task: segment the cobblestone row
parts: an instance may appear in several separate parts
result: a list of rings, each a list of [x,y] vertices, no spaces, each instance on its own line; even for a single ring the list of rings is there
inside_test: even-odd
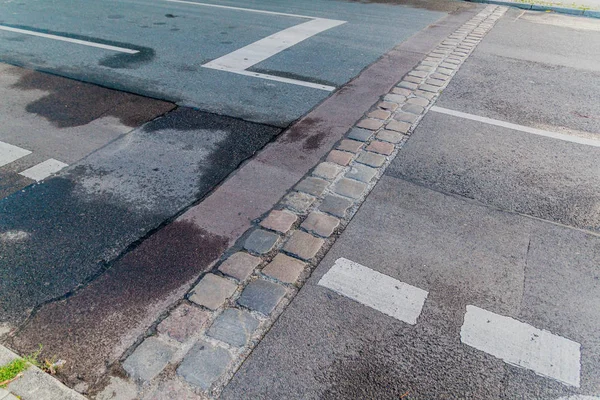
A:
[[[450,35],[435,48],[361,119],[315,168],[288,193],[236,246],[240,250],[223,258],[213,271],[205,274],[181,303],[159,324],[155,334],[148,337],[132,351],[123,363],[123,368],[138,384],[142,399],[161,398],[161,390],[166,395],[185,394],[186,398],[215,398],[293,297],[351,218],[391,161],[457,70],[505,11],[505,7],[490,5]]]

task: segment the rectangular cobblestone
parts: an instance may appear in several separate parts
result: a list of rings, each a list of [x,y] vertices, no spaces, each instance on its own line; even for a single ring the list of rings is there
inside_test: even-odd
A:
[[[357,127],[372,130],[376,130],[380,128],[383,124],[383,122],[379,120],[367,118],[360,121],[356,124]]]
[[[301,214],[305,213],[311,206],[315,202],[316,198],[313,196],[305,193],[297,192],[290,193],[283,199],[282,204],[291,209]]]
[[[337,148],[340,150],[355,153],[359,151],[362,148],[363,144],[362,142],[348,139],[343,139],[340,143]]]
[[[341,178],[334,186],[333,191],[338,194],[348,197],[356,199],[361,197],[364,192],[366,188],[365,184],[357,181],[345,178]]]
[[[440,87],[433,86],[428,84],[424,84],[420,86],[420,88],[421,90],[434,93],[438,93],[441,89]]]
[[[345,215],[348,209],[352,206],[352,202],[346,199],[337,196],[327,195],[324,199],[320,206],[318,207],[320,211],[326,212],[338,217],[343,218]]]
[[[145,382],[149,381],[158,375],[166,366],[170,361],[177,349],[170,345],[155,337],[147,337],[123,363],[123,367],[128,374],[133,378],[140,381]]]
[[[441,68],[437,68],[436,70],[438,73],[450,76],[453,72],[453,70],[451,69],[440,67]]]
[[[220,307],[227,299],[231,297],[237,288],[237,285],[229,280],[210,273],[205,275],[199,283],[192,290],[189,300],[197,304],[208,308],[214,310]]]
[[[350,139],[364,142],[369,140],[373,134],[373,132],[369,130],[358,128],[352,128],[346,136]],[[397,105],[394,104],[396,107],[397,109]]]
[[[369,167],[365,165],[360,164],[356,164],[351,167],[349,171],[345,175],[346,177],[352,179],[367,183],[369,183],[376,175],[378,171],[377,169]],[[396,133],[390,132],[398,135],[400,135]]]
[[[406,104],[402,107],[402,111],[419,115],[423,113],[424,111],[424,107],[413,104]],[[428,85],[421,85],[421,87],[426,86]]]
[[[420,106],[425,107],[429,104],[429,101],[426,99],[419,97],[414,97],[407,100],[408,105],[409,104],[415,104]],[[428,82],[432,79],[430,79],[426,82]]]
[[[307,231],[322,237],[328,237],[332,235],[335,230],[338,227],[340,220],[332,216],[326,214],[315,212],[311,212],[302,224],[301,227]]]
[[[425,71],[429,72],[434,70],[435,68],[430,66],[420,65],[416,67],[415,70],[424,71]]]
[[[267,281],[263,279],[256,279],[248,284],[238,300],[238,304],[248,308],[253,311],[257,311],[265,315],[269,315],[276,307],[283,298],[287,292],[284,286],[276,283]]]
[[[378,110],[371,111],[367,116],[367,117],[376,119],[385,120],[390,117],[391,113],[388,111],[380,109],[376,109]]]
[[[198,387],[207,392],[215,382],[228,371],[227,369],[232,360],[231,354],[224,348],[214,346],[204,341],[198,341],[185,356],[182,363],[177,369],[177,374],[183,378],[188,383],[193,386]]]
[[[280,253],[262,270],[262,273],[273,278],[285,283],[289,283],[292,284],[297,282],[306,267],[306,264],[297,259],[288,256]]]
[[[439,73],[436,72],[436,73],[431,74],[430,78],[446,81],[450,80],[449,79],[449,77],[450,76]]]
[[[398,104],[391,102],[383,101],[377,104],[377,106],[381,109],[386,110],[391,112],[395,111],[398,107]]]
[[[366,149],[368,151],[381,154],[386,155],[388,156],[392,154],[394,150],[394,145],[390,143],[374,140],[369,145]]]
[[[328,162],[323,162],[318,165],[313,171],[313,175],[320,177],[327,180],[332,180],[341,172],[343,168],[339,165],[334,163]]]
[[[414,83],[419,84],[423,82],[423,78],[421,78],[414,76],[409,75],[409,76],[404,77],[403,80],[407,82],[411,82]]]
[[[382,130],[376,135],[377,139],[388,142],[396,144],[400,142],[404,136],[400,133],[394,131],[386,130]]]
[[[229,257],[219,266],[219,270],[224,274],[228,275],[242,281],[252,274],[253,270],[260,265],[261,259],[244,252],[238,252],[233,254]]]
[[[418,78],[423,78],[427,76],[429,74],[425,71],[421,71],[413,70],[409,72],[408,75],[413,76],[420,77]]]
[[[384,98],[385,101],[388,102],[401,104],[402,103],[406,100],[406,96],[403,94],[393,93],[391,94],[387,94]]]
[[[354,155],[351,153],[341,151],[337,150],[331,150],[326,159],[327,162],[330,162],[338,164],[344,166],[348,165]],[[371,134],[372,136],[372,131]]]
[[[286,233],[290,230],[293,225],[297,220],[297,216],[290,211],[282,210],[272,210],[267,217],[260,222],[260,225],[265,228],[270,229],[282,233]],[[337,172],[338,174],[341,169],[338,169]]]
[[[314,258],[324,244],[323,240],[312,235],[301,231],[295,231],[284,247],[285,251],[298,257],[304,260],[308,260]]]
[[[207,336],[211,337],[226,343],[232,346],[239,347],[245,346],[248,342],[253,333],[259,327],[259,321],[248,312],[243,310],[228,308],[223,311],[216,319],[207,332]]]
[[[405,98],[411,94],[412,93],[411,90],[401,87],[394,87],[392,90],[392,94],[403,96]],[[399,100],[398,103],[401,103]],[[386,97],[388,96],[387,94]]]
[[[410,123],[410,124],[414,123],[418,119],[418,115],[413,114],[400,111],[395,114],[393,118],[398,121]]]
[[[165,335],[172,339],[182,343],[185,342],[191,338],[201,330],[208,320],[210,314],[209,312],[187,304],[181,304],[169,314],[169,316],[158,325],[157,330],[159,334]]]
[[[329,184],[327,181],[316,177],[306,177],[296,185],[294,189],[297,191],[307,193],[316,196],[320,196],[325,191]]]
[[[417,89],[418,85],[416,83],[405,81],[407,80],[403,80],[397,85],[401,88],[403,88],[413,90]]]
[[[407,122],[399,121],[395,120],[391,120],[386,126],[386,129],[403,133],[407,133],[410,129],[411,128],[411,124]]]
[[[256,229],[251,233],[245,241],[244,246],[245,249],[252,253],[260,254],[264,254],[268,253],[273,250],[278,241],[280,236],[275,233],[260,229]]]
[[[383,156],[370,152],[363,151],[359,155],[357,159],[357,162],[368,165],[374,167],[379,167],[383,165],[387,159]]]
[[[440,64],[440,67],[444,69],[448,69],[453,70],[457,69],[457,65],[456,65],[449,63],[444,63]],[[438,68],[438,71],[440,71],[440,68]]]
[[[427,85],[430,85],[438,87],[444,86],[446,83],[446,81],[445,80],[435,79],[428,79],[426,82]]]

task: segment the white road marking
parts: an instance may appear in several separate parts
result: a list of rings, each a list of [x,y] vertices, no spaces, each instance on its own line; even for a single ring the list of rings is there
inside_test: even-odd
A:
[[[36,165],[19,173],[21,175],[31,179],[39,182],[56,173],[62,169],[68,166],[68,165],[60,161],[53,159],[49,159]]]
[[[62,41],[77,44],[109,50],[119,52],[130,54],[135,54],[140,51],[131,49],[114,46],[93,42],[77,39],[34,31],[21,29],[2,25],[0,25],[0,30],[17,33],[40,37]]]
[[[509,364],[532,370],[536,374],[554,379],[564,384],[579,387],[580,381],[580,344],[570,340],[532,326],[509,317],[499,315],[469,304],[461,331],[461,342],[501,359]]]
[[[332,267],[321,279],[318,284],[397,319],[412,325],[416,323],[429,292],[397,280],[344,258],[339,258]]]
[[[560,140],[586,145],[597,147],[600,147],[600,140],[592,139],[559,133],[538,129],[494,119],[444,108],[436,106],[432,106],[430,110],[435,112],[471,120],[519,131],[547,137]]]
[[[263,39],[257,41],[224,56],[204,64],[205,67],[218,67],[221,69],[238,71],[247,69],[258,63],[321,32],[345,23],[345,21],[322,19],[314,19],[278,32]]]
[[[240,11],[259,13],[271,15],[276,15],[281,16],[301,18],[310,19],[315,19],[316,17],[301,15],[285,13],[277,12],[255,9],[244,8],[231,6],[227,6],[214,4],[195,2],[191,1],[179,0],[165,0],[169,2],[188,4],[199,6],[211,7],[225,9]]]
[[[31,151],[6,143],[0,141],[0,167],[1,167],[27,155],[31,154]]]

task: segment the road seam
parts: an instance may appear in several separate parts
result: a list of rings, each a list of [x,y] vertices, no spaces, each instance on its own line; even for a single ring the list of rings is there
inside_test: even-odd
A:
[[[139,384],[139,390],[146,395],[158,389],[160,377],[169,379],[171,384],[191,389],[204,397],[216,398],[293,298],[353,216],[420,121],[462,64],[505,11],[505,7],[490,5],[451,34],[434,49],[364,116],[307,176],[300,181],[268,214],[236,242],[237,253],[224,255],[166,318],[156,322],[157,329],[140,344],[129,349],[123,357],[126,372]],[[175,313],[183,306],[199,308],[208,316],[199,333],[186,338],[174,337],[173,332],[194,321],[179,318],[175,321]],[[163,371],[148,367],[156,357],[171,359]]]

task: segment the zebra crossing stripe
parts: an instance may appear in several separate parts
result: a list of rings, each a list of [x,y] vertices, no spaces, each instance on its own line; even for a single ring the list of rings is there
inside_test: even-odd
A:
[[[43,180],[51,175],[56,173],[68,165],[60,161],[53,159],[49,159],[19,173],[19,174],[26,177],[36,181],[40,181]]]
[[[13,162],[27,155],[31,154],[31,151],[0,141],[0,167],[4,166]]]

